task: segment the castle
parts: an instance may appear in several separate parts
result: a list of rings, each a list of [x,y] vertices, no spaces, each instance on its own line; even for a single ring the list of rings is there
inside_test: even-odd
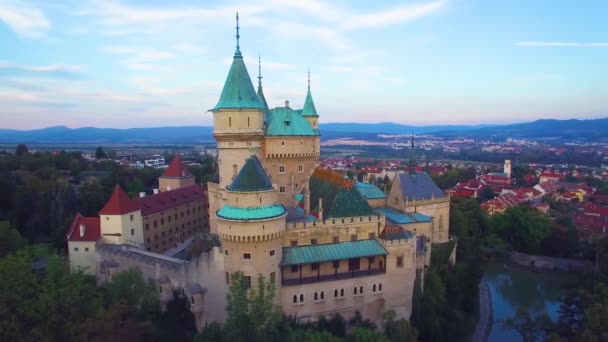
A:
[[[208,183],[209,231],[219,236],[222,245],[190,259],[184,257],[183,251],[189,240],[161,254],[147,242],[143,223],[131,225],[130,215],[136,208],[126,196],[118,193],[117,209],[108,214],[105,207],[100,213],[99,239],[93,241],[95,252],[92,269],[100,283],[110,280],[115,272],[134,268],[158,284],[162,304],[171,299],[173,290],[183,291],[188,297],[199,328],[207,322],[226,320],[226,296],[233,273],[241,272],[251,286],[260,275],[276,284],[275,302],[285,314],[304,319],[339,313],[347,317],[357,311],[373,321],[379,321],[384,311],[392,309],[401,317],[410,318],[415,280],[430,263],[431,243],[443,243],[449,240],[449,197],[437,188],[428,174],[414,171],[398,174],[388,195],[373,185],[350,180],[342,174],[319,168],[320,147],[319,116],[312,97],[309,76],[307,94],[302,109],[292,109],[287,100],[284,106],[271,108],[263,95],[261,68],[256,92],[240,52],[238,18],[236,50],[218,103],[211,111],[214,124],[213,134],[217,142],[219,181]],[[182,185],[164,182],[165,192],[170,194]],[[78,266],[80,255],[70,250],[70,261]],[[70,234],[79,236],[76,222]],[[118,223],[110,226],[110,219]]]

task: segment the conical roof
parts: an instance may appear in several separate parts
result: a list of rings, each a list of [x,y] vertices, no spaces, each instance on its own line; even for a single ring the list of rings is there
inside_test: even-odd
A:
[[[305,101],[302,111],[301,115],[305,117],[307,116],[314,117],[318,117],[318,116],[311,93],[309,85],[307,95]]]
[[[272,184],[270,180],[257,157],[256,156],[252,156],[246,160],[245,164],[240,171],[237,176],[227,188],[229,191],[248,192],[272,190],[273,188]]]
[[[192,177],[192,174],[184,163],[180,155],[176,154],[172,160],[169,166],[166,170],[161,177],[170,178],[185,178]]]
[[[128,197],[128,196],[118,184],[116,186],[109,200],[99,213],[99,215],[121,215],[139,210],[140,210],[139,202]]]
[[[243,57],[237,44],[237,46],[233,60],[233,61],[221,94],[219,101],[212,111],[216,111],[222,109],[239,109],[243,108],[250,109],[258,109],[263,110],[264,106],[257,95],[243,60]]]
[[[260,84],[258,88],[257,93],[259,99],[262,104],[263,108],[265,111],[269,111],[269,108],[263,92],[261,84]]]

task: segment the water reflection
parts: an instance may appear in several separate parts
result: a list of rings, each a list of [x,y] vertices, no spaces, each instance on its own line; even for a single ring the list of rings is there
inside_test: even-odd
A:
[[[511,264],[506,264],[502,262],[491,262],[487,264],[484,279],[488,285],[491,294],[494,318],[494,323],[490,337],[490,341],[520,341],[521,339],[517,333],[509,330],[500,324],[501,320],[514,316],[518,307],[524,307],[534,316],[546,313],[554,320],[558,319],[560,299],[564,292],[563,287],[571,277],[564,273],[544,272],[538,273],[526,268]]]

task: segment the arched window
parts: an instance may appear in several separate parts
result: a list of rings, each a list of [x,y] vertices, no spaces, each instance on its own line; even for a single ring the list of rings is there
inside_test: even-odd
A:
[[[441,215],[439,218],[439,231],[443,231],[443,218]]]
[[[314,294],[314,299],[315,301],[318,300],[318,294],[316,291]]]
[[[336,288],[334,292],[334,297],[338,297],[338,291]]]
[[[233,172],[233,177],[234,179],[237,175],[237,164],[233,164],[232,166]]]
[[[382,291],[382,285],[380,282],[378,289],[378,291]]]
[[[293,298],[293,303],[297,303],[297,295],[294,295]]]
[[[341,289],[340,294],[341,297],[345,296],[344,295],[344,289]]]
[[[303,302],[304,300],[304,295],[302,294],[300,294],[300,302]]]
[[[324,291],[321,291],[320,295],[320,299],[323,300],[324,298]]]
[[[376,288],[377,288],[375,283],[374,285],[373,283],[373,292],[376,292]]]
[[[354,295],[357,295],[358,293],[358,288],[356,287],[354,287]]]
[[[231,127],[231,117],[229,117],[229,127]]]
[[[250,127],[250,118],[249,116],[247,122],[248,120],[248,127]]]
[[[363,294],[363,286],[360,286],[359,289],[359,293],[362,294]]]

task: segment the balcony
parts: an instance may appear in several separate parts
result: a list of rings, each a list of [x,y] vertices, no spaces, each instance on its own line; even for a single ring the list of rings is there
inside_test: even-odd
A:
[[[386,269],[370,269],[368,270],[363,270],[353,271],[342,273],[338,273],[323,275],[319,275],[311,277],[306,277],[294,279],[282,279],[282,286],[291,286],[309,284],[321,282],[341,280],[384,274],[386,273]]]

